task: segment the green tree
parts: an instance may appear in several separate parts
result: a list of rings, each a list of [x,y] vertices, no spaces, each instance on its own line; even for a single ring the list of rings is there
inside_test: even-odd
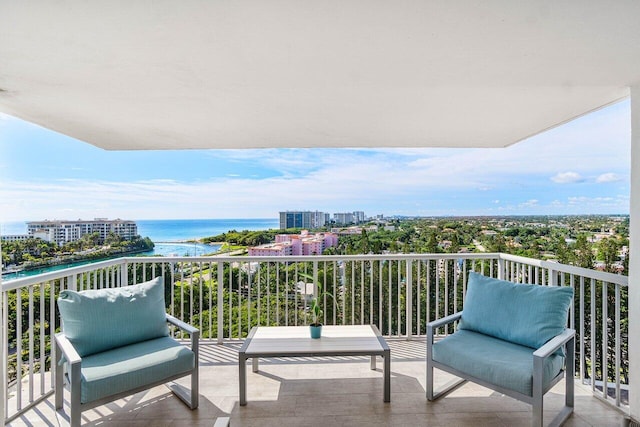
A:
[[[580,234],[577,239],[574,247],[575,259],[575,264],[580,267],[592,269],[594,266],[594,257],[592,245],[588,242],[586,234]]]

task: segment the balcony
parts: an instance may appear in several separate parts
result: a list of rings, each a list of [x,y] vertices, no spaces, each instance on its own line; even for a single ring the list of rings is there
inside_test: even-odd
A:
[[[620,425],[628,410],[627,277],[505,254],[404,254],[398,255],[275,257],[122,258],[2,283],[3,330],[3,372],[7,387],[3,388],[4,420],[11,425],[50,425],[54,419],[49,342],[59,324],[54,302],[59,290],[113,287],[136,283],[162,275],[167,285],[167,310],[174,315],[202,329],[200,409],[192,412],[162,386],[83,413],[89,424],[182,425],[187,423],[210,426],[216,418],[230,415],[233,425],[447,425],[529,425],[529,406],[470,383],[438,402],[425,401],[425,322],[462,310],[468,270],[518,282],[552,286],[573,286],[576,295],[569,322],[577,332],[576,357],[576,411],[568,425]],[[248,406],[238,406],[237,351],[251,327],[258,325],[306,325],[309,296],[303,290],[323,288],[324,324],[376,324],[392,347],[392,398],[390,404],[383,404],[381,372],[370,371],[364,358],[350,357],[326,359],[265,359],[260,372],[248,374]],[[562,383],[547,397],[545,406],[550,409],[562,403]],[[435,378],[443,383],[449,379],[439,371]]]

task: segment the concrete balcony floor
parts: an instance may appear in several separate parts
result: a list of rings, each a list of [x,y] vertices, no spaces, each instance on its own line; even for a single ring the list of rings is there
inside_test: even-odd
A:
[[[425,397],[425,344],[423,339],[411,341],[388,340],[392,355],[391,403],[383,403],[381,362],[376,371],[370,370],[368,358],[360,357],[281,359],[262,359],[259,372],[254,374],[248,366],[248,405],[239,407],[237,352],[241,345],[238,341],[219,345],[204,340],[201,344],[200,407],[193,412],[163,386],[125,398],[83,413],[83,425],[118,426],[212,426],[218,417],[230,417],[232,427],[353,426],[530,426],[531,414],[530,406],[477,385],[468,383],[450,395],[435,402],[428,402]],[[624,418],[620,412],[591,395],[591,391],[577,383],[575,412],[565,426],[621,426]],[[8,425],[15,426],[58,426],[51,397]],[[550,421],[555,410],[562,406],[564,382],[560,382],[545,398],[546,422]],[[441,385],[452,378],[436,369],[436,382]]]

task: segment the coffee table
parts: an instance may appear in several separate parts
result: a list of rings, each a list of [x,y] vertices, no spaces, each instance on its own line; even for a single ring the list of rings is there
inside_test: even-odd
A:
[[[262,357],[312,357],[335,356],[359,356],[364,355],[371,356],[370,368],[376,370],[376,356],[382,356],[384,361],[383,374],[384,381],[383,398],[384,402],[390,402],[390,349],[375,325],[347,325],[333,326],[327,325],[322,327],[322,337],[318,339],[311,339],[308,326],[261,327],[253,327],[238,354],[239,362],[239,381],[240,405],[244,406],[247,402],[246,397],[247,379],[246,374],[246,360],[252,358],[253,372],[258,372],[258,360]]]

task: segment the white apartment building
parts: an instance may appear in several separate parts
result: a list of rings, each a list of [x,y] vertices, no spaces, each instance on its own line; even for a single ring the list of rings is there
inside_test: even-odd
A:
[[[50,220],[27,222],[28,235],[34,237],[39,237],[45,240],[56,243],[61,246],[66,243],[78,240],[86,234],[98,233],[102,240],[106,239],[109,233],[113,233],[127,240],[131,240],[138,235],[137,225],[134,221],[118,219],[112,220],[104,218],[97,218],[93,220],[79,220],[75,221],[59,220],[48,221]]]
[[[2,235],[1,238],[2,241],[9,242],[24,241],[28,239],[29,238],[34,237],[27,234],[21,234],[17,235]]]

